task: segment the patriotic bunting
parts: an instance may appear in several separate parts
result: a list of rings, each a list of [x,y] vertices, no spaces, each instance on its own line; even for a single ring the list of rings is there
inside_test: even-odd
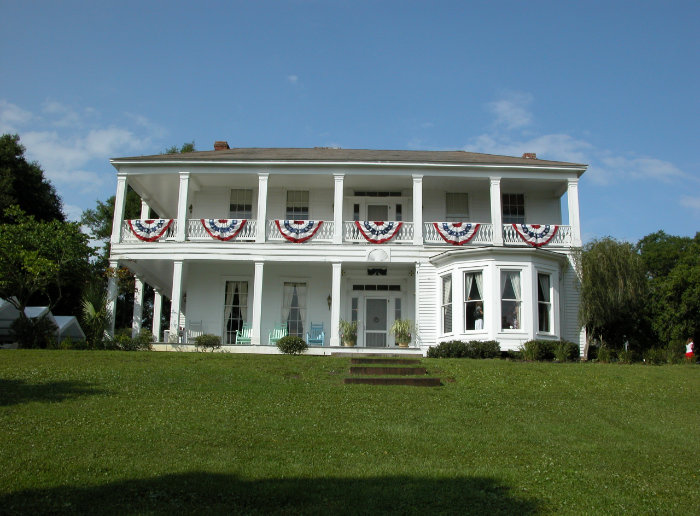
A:
[[[299,243],[305,242],[313,237],[319,229],[323,221],[303,220],[275,220],[275,223],[282,236],[290,242]]]
[[[203,226],[206,231],[212,238],[224,241],[230,240],[236,237],[246,223],[246,219],[200,219]]]
[[[148,242],[152,242],[158,240],[167,230],[172,223],[174,219],[136,219],[134,220],[128,220],[128,224],[135,236],[140,240]]]
[[[454,245],[463,245],[469,242],[476,234],[481,224],[475,224],[459,222],[435,222],[434,225],[439,235],[447,242]]]
[[[397,234],[402,225],[402,222],[386,221],[355,221],[355,225],[366,240],[372,243],[379,244],[389,241]]]
[[[513,223],[512,226],[521,238],[525,242],[535,247],[540,247],[546,245],[556,234],[558,227],[557,225],[520,224]]]

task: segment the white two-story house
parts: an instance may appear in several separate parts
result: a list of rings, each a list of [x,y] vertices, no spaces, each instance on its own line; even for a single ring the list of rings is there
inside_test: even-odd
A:
[[[396,350],[396,343],[389,329],[395,319],[409,319],[415,323],[412,346],[423,351],[446,340],[498,340],[502,349],[514,349],[531,338],[572,340],[583,346],[584,335],[576,320],[579,300],[572,251],[581,245],[578,182],[587,165],[537,159],[534,154],[512,157],[453,151],[403,151],[324,148],[230,148],[226,142],[216,142],[214,151],[112,159],[118,177],[111,251],[111,266],[127,266],[136,276],[134,329],[139,330],[144,281],[156,289],[154,328],[162,350],[202,333],[218,334],[229,351],[274,352],[269,333],[278,326],[304,339],[311,326],[323,326],[324,339],[309,350],[323,354],[340,345],[339,320],[358,321],[357,350]],[[124,205],[128,184],[142,199],[141,219],[124,221]],[[162,295],[170,299],[170,328],[159,328]],[[110,311],[115,309],[116,289],[110,284]],[[249,338],[236,340],[245,327]]]

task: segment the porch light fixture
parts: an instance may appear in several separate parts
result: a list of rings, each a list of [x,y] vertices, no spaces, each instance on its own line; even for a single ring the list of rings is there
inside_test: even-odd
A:
[[[330,294],[329,294],[327,298],[327,300],[329,311],[331,308],[332,302],[332,298]]]

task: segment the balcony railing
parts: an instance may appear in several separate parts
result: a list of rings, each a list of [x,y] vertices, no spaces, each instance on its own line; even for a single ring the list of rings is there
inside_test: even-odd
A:
[[[396,244],[412,244],[414,235],[414,226],[413,222],[402,222],[400,227],[395,235],[385,243]],[[370,244],[370,243],[360,231],[354,221],[345,221],[343,237],[345,242],[360,243]]]
[[[123,221],[121,242],[125,243],[148,242],[175,241],[178,227],[177,220],[173,220],[162,234],[155,233],[147,238],[143,235],[137,236],[128,221]],[[185,240],[195,242],[222,242],[215,239],[207,232],[199,219],[189,219],[186,223]],[[478,246],[493,245],[494,237],[494,228],[492,223],[480,223],[473,237],[461,245],[468,246]],[[362,234],[354,221],[344,221],[343,227],[342,243],[364,244],[373,245],[372,241]],[[391,245],[398,244],[414,244],[414,222],[402,222],[400,229],[383,243]],[[557,230],[554,236],[546,243],[546,247],[569,247],[573,245],[573,234],[572,227],[567,225],[557,225]],[[225,243],[255,242],[257,234],[258,220],[248,219],[236,236]],[[316,243],[327,244],[333,242],[335,226],[333,221],[324,221],[311,238],[306,241],[311,244]],[[426,245],[451,245],[438,232],[433,222],[423,222],[423,240]],[[503,242],[504,246],[529,246],[511,224],[503,224],[502,228]],[[278,243],[289,241],[280,232],[274,220],[266,220],[266,241]],[[134,224],[138,221],[130,221]]]
[[[493,225],[489,223],[478,223],[479,226],[474,236],[469,241],[467,245],[491,245],[493,242]],[[436,244],[449,245],[442,236],[441,237],[436,228],[434,222],[424,222],[424,242],[428,244]]]

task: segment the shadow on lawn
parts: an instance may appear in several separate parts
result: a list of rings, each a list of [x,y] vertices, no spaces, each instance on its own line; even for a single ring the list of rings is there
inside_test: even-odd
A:
[[[48,513],[125,514],[137,513],[170,515],[175,514],[367,514],[372,513],[409,514],[535,514],[541,507],[537,501],[514,495],[508,487],[493,479],[481,477],[465,477],[441,479],[414,477],[326,478],[281,478],[246,481],[232,475],[193,472],[136,480],[131,480],[93,487],[63,487],[47,489],[31,489],[0,496],[0,506],[6,514]]]
[[[97,389],[91,384],[85,382],[67,381],[58,381],[42,383],[28,383],[22,380],[12,380],[0,379],[0,406],[7,406],[34,401],[45,402],[60,402],[66,400],[88,395],[102,394],[104,391]]]

